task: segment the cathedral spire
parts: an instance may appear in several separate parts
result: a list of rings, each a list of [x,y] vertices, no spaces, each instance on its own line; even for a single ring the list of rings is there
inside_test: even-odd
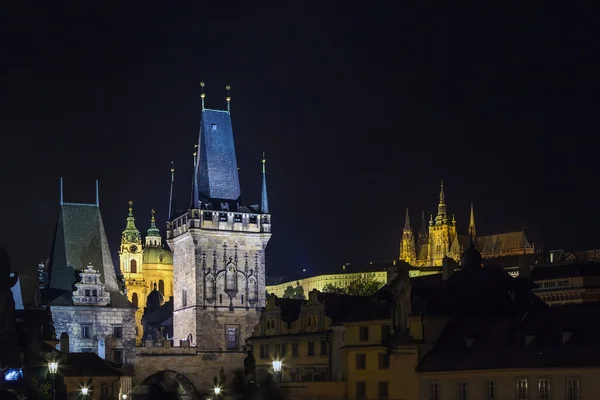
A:
[[[262,187],[261,208],[261,212],[267,214],[269,213],[268,198],[267,193],[266,170],[266,161],[265,154],[263,151],[262,160]]]
[[[438,214],[436,218],[436,224],[446,223],[448,219],[447,216],[445,199],[444,186],[443,179],[441,182],[441,186],[439,198],[438,210]]]
[[[129,200],[129,206],[128,211],[127,221],[125,229],[122,233],[122,238],[121,242],[122,246],[129,243],[141,244],[141,235],[135,224],[135,219],[133,213],[133,202]]]
[[[173,161],[171,161],[171,178],[170,191],[169,206],[169,210],[168,215],[170,220],[173,220],[176,216],[176,207],[175,186],[175,178],[174,173],[175,171]]]
[[[472,241],[474,241],[476,237],[475,217],[474,216],[474,207],[472,202],[470,208],[470,213],[469,232],[469,237],[470,235]]]
[[[400,248],[400,260],[406,261],[408,264],[413,263],[416,259],[416,254],[415,241],[410,224],[409,211],[407,207],[405,217],[405,225],[403,231],[401,243]]]
[[[424,210],[422,210],[421,220],[421,224],[419,233],[418,238],[419,245],[427,244],[428,240],[428,226]]]
[[[410,209],[406,208],[405,219],[405,224],[404,229],[406,230],[410,230],[410,223],[409,210]]]

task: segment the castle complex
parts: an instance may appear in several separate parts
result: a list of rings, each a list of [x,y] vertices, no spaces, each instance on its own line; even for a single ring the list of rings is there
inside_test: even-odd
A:
[[[442,181],[439,199],[438,210],[435,220],[431,214],[428,224],[425,220],[425,215],[423,211],[421,227],[416,241],[410,223],[409,214],[407,208],[400,248],[400,259],[418,267],[426,267],[441,266],[443,259],[447,256],[458,262],[463,251],[467,249],[471,239],[484,258],[494,258],[530,254],[534,253],[534,246],[529,243],[524,231],[520,231],[484,236],[477,236],[476,231],[473,205],[471,205],[469,226],[467,235],[459,235],[455,218],[448,215],[445,199],[444,186]]]

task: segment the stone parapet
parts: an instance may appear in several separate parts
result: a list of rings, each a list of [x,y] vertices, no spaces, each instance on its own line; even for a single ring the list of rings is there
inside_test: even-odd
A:
[[[190,229],[199,229],[229,231],[267,233],[271,233],[271,214],[266,214],[235,212],[203,210],[193,209],[172,221],[167,222],[167,239],[171,239],[185,233]]]

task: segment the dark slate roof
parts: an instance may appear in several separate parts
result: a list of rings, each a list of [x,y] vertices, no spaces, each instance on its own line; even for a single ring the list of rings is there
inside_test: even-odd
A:
[[[52,250],[49,269],[50,273],[50,288],[74,291],[74,284],[79,278],[78,273],[90,264],[100,272],[102,281],[110,292],[119,290],[114,267],[99,207],[95,205],[65,203],[60,208]]]
[[[512,232],[476,237],[475,242],[476,248],[482,253],[510,251],[510,250],[526,248],[532,248],[526,236],[524,231],[515,231],[517,232]],[[468,247],[468,242],[465,247]]]
[[[72,299],[73,292],[54,289],[50,288],[45,290],[44,297],[50,306],[74,306]],[[126,296],[118,292],[110,292],[110,303],[105,307],[122,308],[135,308],[132,303],[128,300]],[[97,306],[88,306],[92,308]],[[78,306],[82,308],[86,306]]]
[[[436,344],[416,369],[421,372],[462,371],[489,369],[521,369],[597,367],[600,356],[600,343],[597,339],[600,334],[600,325],[588,323],[600,319],[600,302],[585,303],[537,309],[523,315],[512,315],[460,318],[449,322]],[[465,338],[471,339],[472,343],[468,347]]]
[[[574,262],[574,263],[555,265],[540,265],[533,268],[530,275],[532,281],[536,281],[575,277],[595,277],[600,276],[600,263],[587,262]]]
[[[147,307],[142,318],[144,323],[151,325],[160,325],[173,316],[173,299],[165,303],[157,309],[152,312],[148,312]]]
[[[207,109],[203,109],[202,113],[199,137],[198,167],[197,186],[201,197],[210,200],[224,200],[237,201],[241,196],[233,132],[230,115],[227,111]]]
[[[72,376],[77,377],[82,376],[91,377],[118,377],[126,375],[118,366],[120,365],[100,358],[97,354],[89,352],[90,353],[73,353],[63,354],[63,356],[59,362],[60,372],[66,376]]]

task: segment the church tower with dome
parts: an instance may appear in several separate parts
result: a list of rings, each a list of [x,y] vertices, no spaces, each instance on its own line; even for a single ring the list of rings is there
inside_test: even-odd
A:
[[[124,276],[128,298],[136,308],[136,342],[140,345],[143,334],[142,318],[148,295],[156,288],[166,298],[173,296],[173,255],[168,249],[164,248],[160,232],[155,223],[155,213],[152,209],[151,223],[143,246],[141,234],[135,225],[133,213],[133,202],[130,201],[126,228],[123,232],[119,254],[121,270]]]

